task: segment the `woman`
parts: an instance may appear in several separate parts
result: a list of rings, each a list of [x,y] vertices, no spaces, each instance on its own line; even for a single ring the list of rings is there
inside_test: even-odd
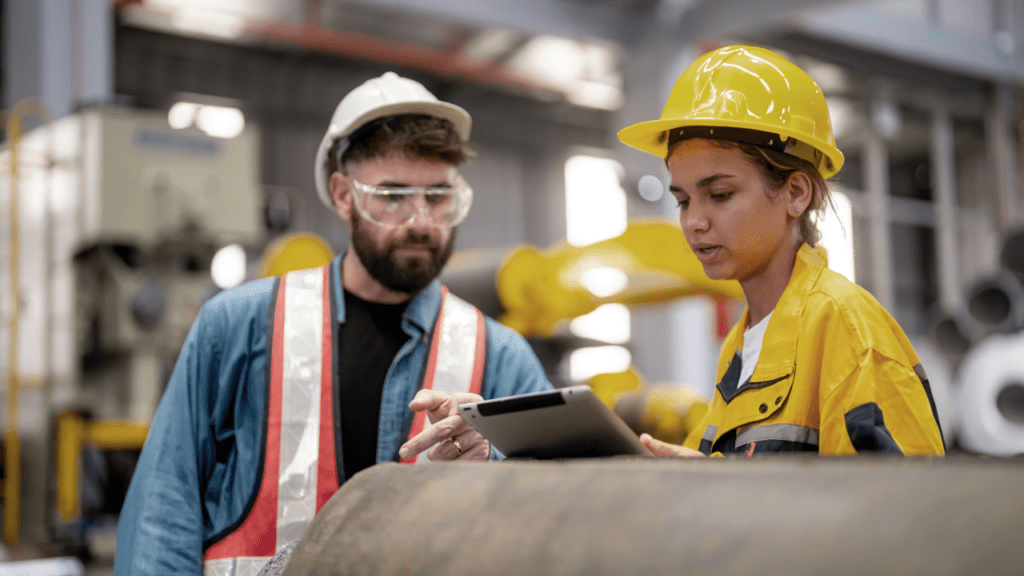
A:
[[[685,238],[712,279],[736,279],[742,286],[749,307],[723,343],[717,374],[718,383],[708,414],[680,447],[642,436],[650,450],[660,456],[809,451],[832,455],[879,451],[904,454],[944,454],[944,445],[926,376],[903,330],[869,293],[828,268],[824,251],[816,246],[819,236],[811,217],[830,203],[825,180],[839,171],[845,158],[835,145],[826,102],[818,86],[805,72],[770,50],[734,45],[703,55],[679,77],[660,118],[628,127],[618,133],[622,142],[665,159]]]

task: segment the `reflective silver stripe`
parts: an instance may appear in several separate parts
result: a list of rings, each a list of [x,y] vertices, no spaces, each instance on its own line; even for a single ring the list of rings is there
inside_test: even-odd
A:
[[[286,276],[283,354],[283,370],[277,529],[277,549],[299,539],[315,516],[319,446],[323,308],[323,268],[291,272]]]
[[[431,388],[450,394],[469,392],[471,384],[475,356],[478,325],[476,308],[454,295],[446,292],[442,305],[442,315],[439,331],[434,337],[442,339],[438,343],[434,377]],[[430,462],[425,451],[417,456],[415,463],[420,464]],[[428,423],[423,430],[428,430],[432,424]]]
[[[776,424],[755,426],[737,434],[735,445],[740,446],[753,442],[771,440],[799,442],[816,446],[819,442],[819,433],[817,429],[791,424]]]
[[[717,433],[718,427],[714,425],[709,424],[706,428],[702,440],[713,442],[715,437]]]
[[[448,292],[443,305],[443,316],[440,327],[440,334],[434,336],[441,338],[438,348],[435,372],[432,388],[450,394],[467,392],[470,388],[474,364],[478,326],[476,308]]]
[[[243,557],[239,558],[235,558],[203,561],[203,576],[257,576],[259,572],[271,559],[270,557]]]

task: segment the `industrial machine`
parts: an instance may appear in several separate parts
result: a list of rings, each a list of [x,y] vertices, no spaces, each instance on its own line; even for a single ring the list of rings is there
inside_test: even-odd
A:
[[[9,480],[4,503],[5,540],[49,541],[51,531],[77,526],[84,520],[77,496],[84,479],[75,459],[85,445],[97,449],[140,449],[169,373],[188,330],[203,302],[219,290],[211,279],[211,264],[218,249],[233,244],[253,248],[263,241],[262,196],[258,172],[259,132],[250,125],[234,138],[213,137],[194,128],[176,129],[169,126],[166,112],[95,107],[58,119],[22,135],[18,125],[9,126],[10,141],[0,153],[0,196],[5,234],[0,239],[0,294],[4,321],[0,328],[0,361],[8,370],[7,396],[16,418],[9,418],[8,446],[17,443],[19,459],[8,452],[5,471]],[[49,451],[55,437],[56,455]]]

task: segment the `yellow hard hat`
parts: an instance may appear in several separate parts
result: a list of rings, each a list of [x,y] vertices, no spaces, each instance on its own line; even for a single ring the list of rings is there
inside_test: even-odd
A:
[[[705,54],[696,60],[677,80],[659,119],[639,123],[622,129],[617,135],[623,143],[663,158],[667,157],[669,141],[691,137],[726,139],[750,143],[795,155],[811,162],[825,179],[835,175],[844,164],[844,156],[835,145],[828,108],[822,91],[808,74],[781,56],[767,49],[747,46],[729,46]]]

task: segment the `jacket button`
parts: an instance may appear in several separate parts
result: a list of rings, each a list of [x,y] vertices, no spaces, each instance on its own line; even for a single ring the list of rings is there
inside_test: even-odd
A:
[[[782,402],[783,398],[781,396],[776,399],[775,404],[778,405]]]
[[[762,414],[763,413],[767,412],[768,408],[767,404],[763,403],[762,403],[759,408],[759,410]]]

